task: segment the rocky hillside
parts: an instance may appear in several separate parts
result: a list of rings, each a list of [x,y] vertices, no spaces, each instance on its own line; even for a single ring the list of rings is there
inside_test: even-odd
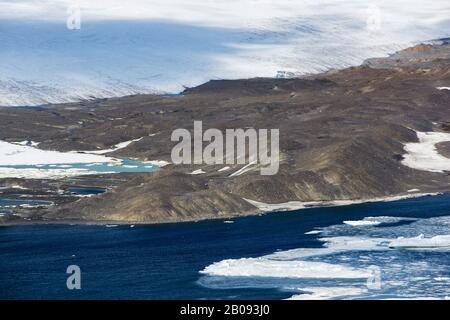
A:
[[[202,120],[204,129],[211,128],[280,128],[280,172],[274,176],[261,176],[257,165],[241,175],[230,177],[231,173],[241,169],[244,165],[236,165],[225,171],[219,171],[223,166],[211,165],[181,166],[169,165],[156,174],[129,174],[125,181],[103,195],[67,203],[39,212],[39,217],[56,220],[161,222],[194,220],[256,213],[258,210],[242,198],[269,203],[350,199],[363,199],[404,194],[411,189],[419,189],[423,192],[450,190],[450,178],[448,173],[434,173],[412,169],[402,164],[404,143],[418,141],[415,131],[439,131],[450,132],[450,90],[437,90],[438,87],[450,87],[450,44],[422,46],[400,52],[388,58],[370,60],[361,66],[299,79],[257,79],[226,81],[211,81],[195,88],[187,89],[182,95],[169,97],[144,95],[35,108],[0,108],[0,139],[10,141],[29,139],[41,142],[40,148],[62,150],[92,150],[109,147],[120,142],[143,137],[144,138],[110,155],[120,157],[131,157],[143,160],[170,160],[170,152],[175,143],[170,141],[172,130],[179,128],[192,129],[194,120]],[[448,145],[444,143],[437,147],[442,154],[448,154]],[[200,168],[204,173],[197,175],[188,174]]]

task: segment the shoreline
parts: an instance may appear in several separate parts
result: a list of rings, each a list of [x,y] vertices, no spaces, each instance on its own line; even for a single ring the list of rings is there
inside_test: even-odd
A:
[[[275,204],[270,204],[247,199],[243,199],[267,213],[281,211],[281,212],[292,211],[303,209],[323,207],[335,207],[351,205],[358,204],[378,202],[390,202],[414,198],[418,198],[422,197],[431,196],[441,195],[448,192],[430,192],[428,193],[421,193],[392,196],[370,198],[368,199],[352,200],[310,201],[311,202],[292,201],[283,203]]]
[[[167,224],[196,223],[201,222],[226,220],[246,217],[261,216],[268,214],[293,212],[300,210],[308,209],[329,208],[347,206],[370,203],[392,202],[410,199],[434,196],[442,195],[450,193],[450,191],[444,191],[440,192],[435,192],[399,195],[395,196],[380,197],[367,199],[351,200],[318,201],[308,202],[293,201],[279,204],[268,204],[247,199],[245,200],[254,205],[257,203],[261,206],[258,211],[237,214],[218,217],[207,217],[200,219],[191,219],[175,221],[148,221],[144,222],[140,221],[125,221],[103,220],[92,221],[74,220],[28,220],[12,221],[4,223],[0,223],[0,227],[23,226],[48,225],[98,226],[111,227],[139,225],[140,226],[162,225]],[[271,209],[262,209],[263,206],[272,207]],[[286,207],[289,203],[290,207]]]

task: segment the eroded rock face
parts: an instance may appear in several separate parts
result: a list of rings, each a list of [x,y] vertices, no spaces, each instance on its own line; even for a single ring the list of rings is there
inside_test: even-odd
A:
[[[269,203],[348,199],[363,199],[402,194],[411,189],[419,189],[423,192],[450,190],[450,179],[448,173],[435,173],[411,169],[401,164],[405,143],[418,141],[414,130],[423,131],[440,130],[450,132],[450,91],[436,88],[450,86],[450,45],[435,46],[422,46],[406,50],[388,58],[372,60],[362,66],[301,79],[256,79],[229,81],[212,81],[196,88],[188,89],[183,95],[171,97],[151,96],[144,95],[38,108],[0,109],[0,138],[9,141],[32,140],[42,142],[38,147],[63,151],[105,149],[120,142],[143,137],[141,140],[108,155],[138,158],[142,160],[170,160],[171,149],[176,144],[170,141],[172,130],[180,128],[192,129],[194,120],[203,120],[203,128],[255,128],[280,129],[281,164],[279,173],[274,176],[261,176],[257,167],[241,175],[229,176],[244,166],[238,165],[219,172],[226,165],[168,166],[158,173],[122,175],[117,187],[100,196],[64,203],[38,213],[41,218],[55,220],[162,222],[186,221],[256,213],[257,209],[242,198],[246,198]],[[448,144],[436,146],[448,157]],[[198,175],[188,174],[199,169],[206,172]]]

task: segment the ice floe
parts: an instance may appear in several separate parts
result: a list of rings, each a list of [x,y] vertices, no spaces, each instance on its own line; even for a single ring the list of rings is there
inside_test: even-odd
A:
[[[432,254],[450,249],[450,237],[449,232],[450,216],[427,218],[380,216],[354,221],[376,221],[380,223],[376,228],[356,228],[352,225],[344,223],[321,228],[319,241],[324,244],[320,247],[310,248],[306,247],[282,251],[259,257],[222,260],[205,267],[200,273],[208,279],[202,279],[201,284],[215,288],[249,287],[254,288],[276,288],[295,293],[290,299],[344,299],[376,297],[378,299],[444,299],[449,277],[447,266],[443,266],[444,261],[439,260],[441,264],[430,266],[436,261],[425,258],[410,258],[413,252],[421,251],[421,255],[428,252]],[[379,287],[368,286],[375,279]],[[420,230],[425,235],[410,236]],[[407,224],[384,224],[405,221]],[[404,250],[411,251],[406,256]]]
[[[367,278],[370,274],[365,270],[360,270],[353,268],[340,265],[336,265],[319,262],[288,260],[274,260],[269,257],[263,257],[259,258],[248,258],[229,260],[224,260],[213,264],[205,268],[201,273],[210,275],[219,276],[248,277],[271,277],[294,278],[321,278],[325,279],[332,278]]]
[[[63,152],[39,149],[34,146],[28,145],[21,143],[11,143],[0,140],[0,178],[54,179],[84,175],[117,173],[120,172],[147,172],[154,171],[154,166],[160,167],[168,164],[168,162],[162,161],[152,161],[142,162],[126,159],[121,159],[105,156],[104,154],[122,149],[134,142],[140,141],[143,138],[139,138],[117,144],[111,149],[91,151],[77,151]]]
[[[305,235],[313,235],[320,234],[321,232],[321,230],[312,230],[310,231],[305,233]]]
[[[435,250],[441,249],[450,250],[450,235],[438,235],[433,237],[427,238],[422,234],[416,237],[408,238],[400,237],[394,240],[389,242],[389,247],[394,248],[400,248],[418,250],[433,249],[437,249]]]
[[[33,169],[29,168],[23,169],[0,167],[0,178],[11,178],[34,179],[58,179],[60,178],[95,174],[100,172],[91,171],[86,169],[37,169],[39,168]],[[108,173],[108,172],[103,172],[101,173]],[[109,172],[110,174],[115,172]]]
[[[416,132],[419,142],[407,143],[405,144],[404,149],[406,152],[402,161],[402,164],[414,169],[433,172],[439,172],[450,171],[450,159],[438,153],[436,146],[438,143],[450,141],[450,133],[438,132]]]
[[[349,220],[343,221],[344,224],[355,227],[373,226],[377,226],[384,223],[393,223],[403,221],[410,220],[414,221],[416,219],[406,218],[402,218],[386,216],[381,216],[379,217],[365,217],[364,219],[360,220]]]
[[[357,220],[353,221],[351,220],[347,220],[349,221],[344,221],[345,224],[357,227],[362,226],[373,226],[381,224],[381,222],[380,221],[372,220]]]

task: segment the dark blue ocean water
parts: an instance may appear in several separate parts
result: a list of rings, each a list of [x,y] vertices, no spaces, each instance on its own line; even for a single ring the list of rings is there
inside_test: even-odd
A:
[[[428,218],[450,215],[450,194],[391,202],[370,203],[340,207],[306,209],[293,212],[275,213],[262,216],[234,219],[234,224],[221,221],[145,226],[136,225],[133,229],[129,225],[116,227],[65,225],[0,226],[0,299],[226,299],[281,299],[290,297],[293,293],[277,288],[261,288],[249,286],[240,288],[214,288],[203,285],[206,276],[199,273],[205,267],[221,260],[263,256],[281,250],[322,247],[317,235],[304,235],[313,228],[340,225],[345,220],[358,220],[369,216],[374,217],[382,216]],[[405,261],[435,260],[436,264],[444,266],[440,273],[449,273],[449,253],[417,253],[417,257],[409,251]],[[66,267],[74,264],[80,266],[82,274],[81,279],[82,290],[71,290],[66,289]],[[383,228],[395,228],[394,224]]]

